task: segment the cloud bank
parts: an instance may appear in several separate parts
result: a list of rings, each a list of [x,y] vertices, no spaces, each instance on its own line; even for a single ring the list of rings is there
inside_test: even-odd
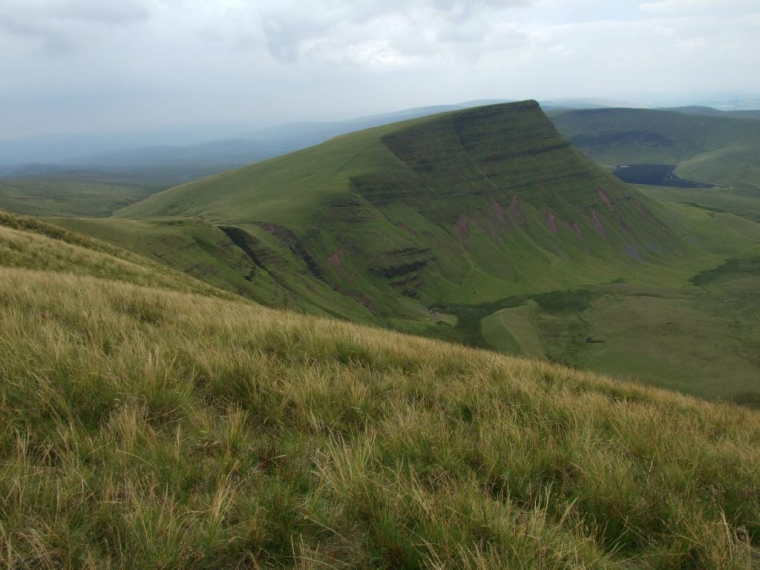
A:
[[[308,3],[292,0],[120,0],[4,0],[0,5],[0,133],[0,138],[55,132],[131,129],[198,123],[273,121],[334,118],[416,106],[486,98],[642,97],[655,96],[701,97],[716,92],[760,93],[760,77],[751,70],[760,69],[760,7],[755,0],[663,0],[604,2],[597,0],[314,0]]]

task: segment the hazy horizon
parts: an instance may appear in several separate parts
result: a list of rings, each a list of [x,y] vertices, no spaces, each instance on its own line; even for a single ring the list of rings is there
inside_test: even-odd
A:
[[[5,0],[0,8],[0,71],[5,80],[0,86],[0,140],[55,134],[90,133],[128,133],[177,129],[218,131],[221,137],[239,128],[303,121],[339,120],[406,109],[484,99],[542,99],[592,98],[665,105],[695,104],[728,97],[756,97],[760,90],[760,77],[748,71],[760,68],[760,8],[755,1],[664,0],[608,2],[597,0],[482,0],[474,3],[455,0],[413,0],[409,2],[320,0],[303,7],[292,1],[124,0],[114,4],[90,0]]]

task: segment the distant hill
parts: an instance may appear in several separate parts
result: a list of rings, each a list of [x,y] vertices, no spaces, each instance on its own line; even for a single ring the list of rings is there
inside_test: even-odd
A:
[[[607,165],[634,163],[676,164],[676,174],[682,178],[699,182],[718,184],[728,189],[743,192],[760,192],[760,120],[729,116],[708,116],[672,111],[635,109],[600,109],[572,111],[553,115],[552,120],[560,132],[578,148],[595,161]]]
[[[683,106],[681,107],[668,108],[662,109],[691,115],[710,116],[714,116],[732,118],[747,118],[760,119],[760,110],[733,110],[729,111],[716,109],[711,107],[703,106]]]

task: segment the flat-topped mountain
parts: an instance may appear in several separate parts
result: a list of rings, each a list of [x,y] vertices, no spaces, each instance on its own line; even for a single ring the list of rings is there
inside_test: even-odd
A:
[[[224,231],[230,241],[246,252],[254,266],[248,283],[262,282],[262,288],[308,291],[304,301],[332,314],[352,314],[370,320],[378,318],[427,319],[428,308],[438,303],[478,303],[519,293],[553,290],[612,279],[683,253],[684,246],[667,212],[587,159],[557,132],[535,101],[517,103],[487,106],[412,120],[341,136],[309,149],[170,189],[118,212],[119,217],[140,218],[195,217]]]

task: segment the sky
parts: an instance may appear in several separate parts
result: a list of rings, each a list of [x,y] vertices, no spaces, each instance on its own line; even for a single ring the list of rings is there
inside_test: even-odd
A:
[[[717,95],[760,95],[760,0],[85,0],[0,0],[0,140],[57,133],[117,132],[208,125],[252,125],[309,120],[333,120],[422,106],[486,99],[527,99],[600,98],[633,101],[695,102]]]

